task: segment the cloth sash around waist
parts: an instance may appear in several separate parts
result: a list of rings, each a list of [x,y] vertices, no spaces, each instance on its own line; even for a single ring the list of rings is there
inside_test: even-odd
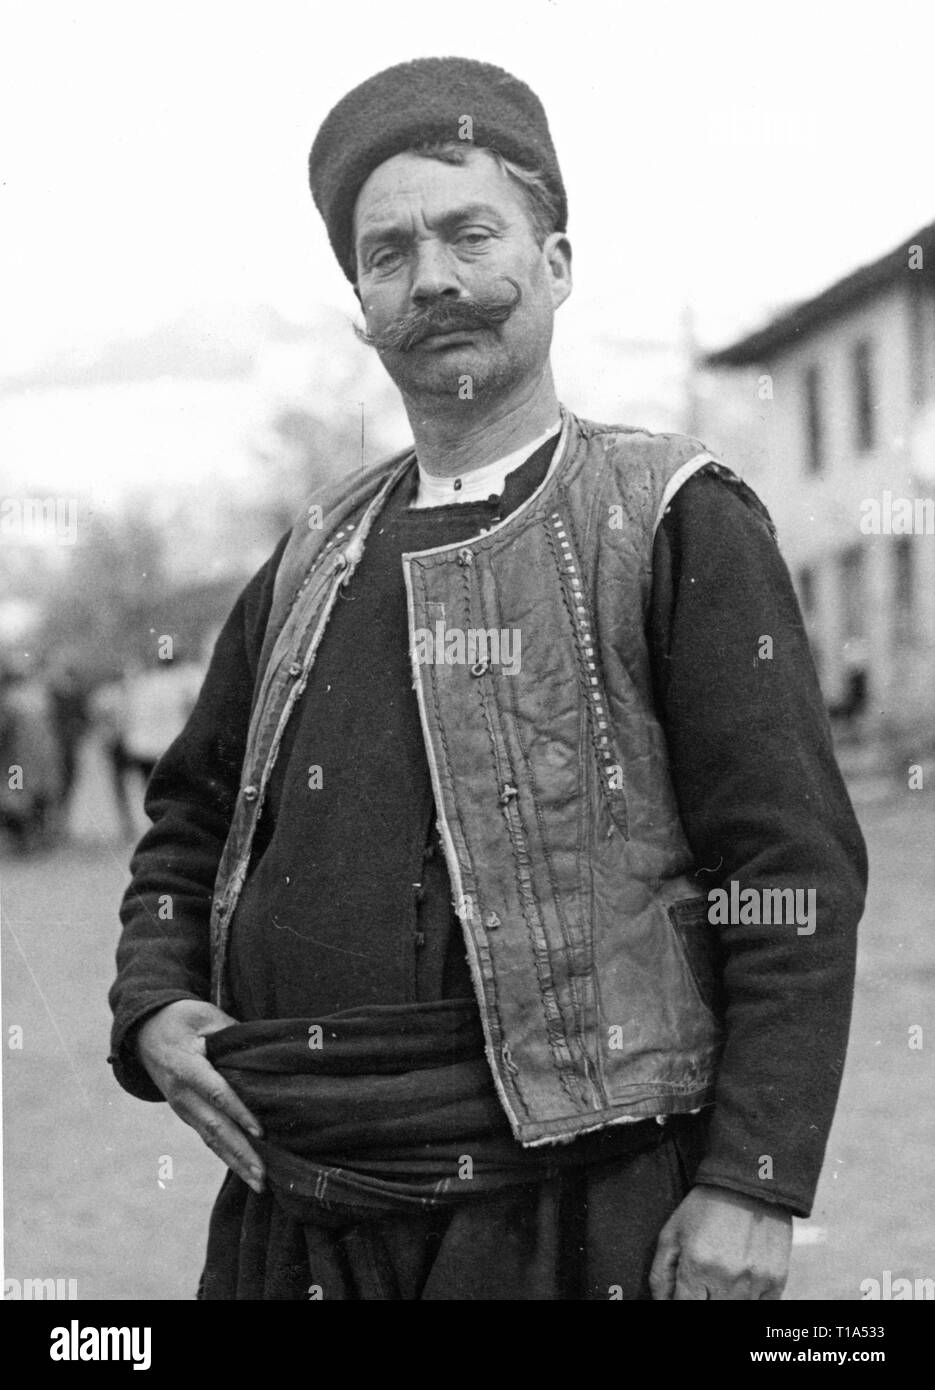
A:
[[[651,1119],[615,1126],[562,1145],[527,1150],[514,1139],[492,1083],[477,1006],[473,1000],[455,999],[425,1004],[360,1007],[325,1017],[261,1021],[233,1025],[206,1037],[207,1057],[261,1123],[265,1138],[251,1141],[266,1163],[268,1187],[287,1214],[301,1222],[332,1224],[334,1216],[359,1220],[472,1200],[515,1184],[540,1182],[567,1169],[599,1162],[659,1144],[665,1128]]]

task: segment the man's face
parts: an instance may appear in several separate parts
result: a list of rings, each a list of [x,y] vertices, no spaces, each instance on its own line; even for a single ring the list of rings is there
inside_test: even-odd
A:
[[[410,399],[437,398],[488,400],[505,396],[540,378],[547,362],[555,310],[571,291],[570,252],[564,235],[553,234],[537,246],[524,194],[485,151],[468,149],[463,166],[409,153],[398,154],[374,169],[358,195],[354,224],[359,293],[369,333],[375,336],[382,361],[403,394]],[[415,313],[416,317],[404,345],[381,345],[380,335]],[[470,305],[494,303],[493,322],[477,324]]]

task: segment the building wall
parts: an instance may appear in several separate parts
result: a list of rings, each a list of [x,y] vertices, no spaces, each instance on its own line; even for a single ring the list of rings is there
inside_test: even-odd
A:
[[[865,723],[871,731],[907,731],[935,725],[935,521],[929,513],[914,518],[929,534],[870,534],[872,501],[880,503],[880,522],[886,530],[885,498],[935,499],[935,388],[935,299],[920,294],[915,283],[900,281],[749,371],[732,374],[723,396],[735,403],[738,390],[749,400],[744,476],[763,498],[777,524],[782,549],[796,583],[829,705],[842,701],[855,668],[863,667],[868,677],[869,700]],[[873,444],[868,449],[860,444],[853,354],[861,341],[871,344]],[[820,472],[810,471],[806,374],[813,365],[818,369],[822,443]],[[729,451],[735,453],[745,434],[735,423]],[[890,529],[898,530],[902,523],[897,506],[895,525],[890,514]],[[716,404],[719,393],[716,383],[710,395]]]

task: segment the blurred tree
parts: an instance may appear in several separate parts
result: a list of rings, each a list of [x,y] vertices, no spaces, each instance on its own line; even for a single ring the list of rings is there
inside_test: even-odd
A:
[[[256,457],[263,470],[263,481],[266,498],[263,510],[273,533],[277,536],[293,524],[309,494],[347,471],[351,459],[359,470],[366,466],[366,436],[365,419],[359,406],[357,419],[349,412],[338,418],[327,418],[313,408],[295,402],[284,404],[272,413],[262,436],[254,444]]]
[[[158,527],[144,515],[125,513],[113,517],[92,513],[80,530],[77,543],[67,551],[67,558],[47,584],[37,640],[40,652],[65,656],[92,682],[109,677],[132,660],[152,660],[155,645],[144,615],[167,586],[163,537]]]
[[[275,538],[298,518],[309,495],[324,483],[370,466],[404,444],[410,436],[398,393],[373,352],[356,341],[345,316],[323,307],[303,334],[293,333],[287,341],[267,342],[257,368],[258,413],[250,444],[258,465],[254,503]]]

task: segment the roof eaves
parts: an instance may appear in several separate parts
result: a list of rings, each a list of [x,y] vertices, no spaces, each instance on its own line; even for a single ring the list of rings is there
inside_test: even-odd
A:
[[[820,326],[845,308],[853,307],[909,268],[909,247],[922,247],[923,269],[931,274],[935,266],[935,223],[931,223],[906,239],[890,252],[838,281],[819,294],[788,309],[761,328],[729,345],[705,356],[704,361],[707,366],[741,366],[763,361]]]

